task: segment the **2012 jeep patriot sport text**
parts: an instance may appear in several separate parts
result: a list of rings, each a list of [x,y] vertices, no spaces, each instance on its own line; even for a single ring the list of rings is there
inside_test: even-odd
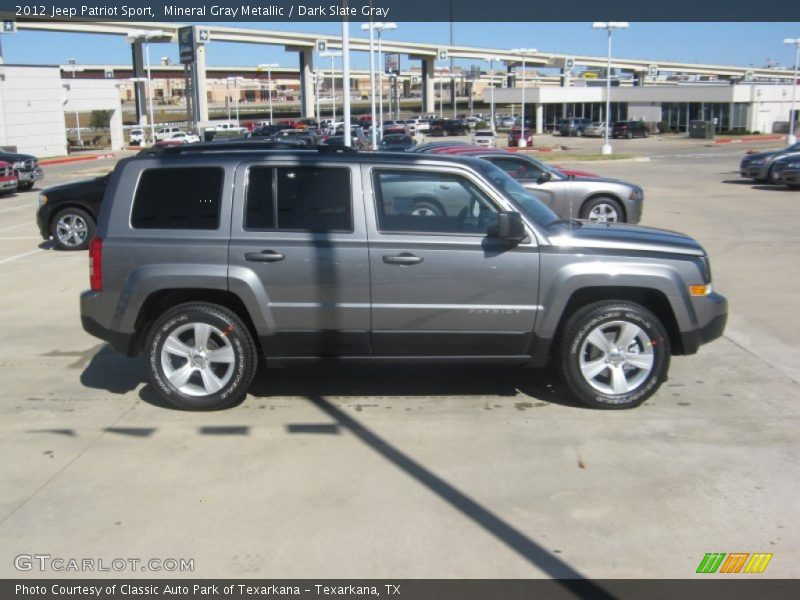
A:
[[[246,395],[261,355],[268,365],[326,358],[366,362],[439,361],[505,362],[541,367],[554,359],[573,394],[592,408],[626,408],[639,405],[665,381],[671,354],[694,354],[700,345],[723,334],[728,302],[712,290],[708,256],[697,242],[682,234],[632,225],[562,220],[501,170],[482,159],[439,156],[299,150],[271,151],[201,144],[121,160],[111,176],[90,251],[90,289],[81,294],[82,327],[127,356],[143,353],[150,382],[165,400],[184,409],[216,409],[236,404]],[[446,207],[443,215],[425,209],[432,201]]]

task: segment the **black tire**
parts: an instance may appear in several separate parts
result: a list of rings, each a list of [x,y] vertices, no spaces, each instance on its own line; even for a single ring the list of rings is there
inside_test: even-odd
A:
[[[96,224],[94,218],[85,210],[78,208],[71,207],[59,211],[52,220],[50,226],[50,232],[57,249],[64,251],[77,251],[87,249],[96,232]],[[69,231],[67,227],[74,227]]]
[[[245,396],[257,370],[257,358],[255,345],[249,331],[236,314],[224,307],[210,303],[199,302],[183,304],[173,307],[158,318],[149,329],[144,348],[148,380],[160,397],[169,404],[179,409],[203,411],[224,409],[239,403]],[[194,325],[209,325],[214,329],[207,335],[206,346],[201,346],[202,356],[193,355],[204,366],[194,366],[192,358],[186,357],[185,362],[181,363],[181,355],[166,355],[162,353],[165,343],[185,334],[184,348],[195,350],[198,342]],[[172,383],[164,367],[165,363],[174,369],[173,378],[185,366],[191,373],[180,387]],[[217,350],[224,350],[231,347],[232,362],[204,361],[205,356]],[[215,385],[222,383],[218,390],[208,393],[203,371],[210,368],[217,379]]]
[[[667,377],[671,353],[669,338],[664,326],[655,314],[639,304],[623,301],[600,301],[584,307],[571,316],[565,325],[559,351],[559,369],[564,380],[577,399],[590,408],[603,409],[628,409],[638,406],[655,393]],[[602,339],[609,340],[609,336],[618,336],[608,343],[612,349],[627,325],[632,325],[637,334],[622,352],[615,348],[603,356],[588,338],[593,337],[599,332]],[[619,373],[627,373],[619,377],[621,393],[614,393],[615,379],[613,373],[615,369]],[[629,360],[651,364],[648,369],[628,364]],[[588,371],[600,369],[593,377],[584,376],[581,365]],[[594,368],[592,362],[598,362]]]
[[[597,196],[590,199],[583,204],[580,209],[580,218],[588,220],[592,218],[591,213],[597,209],[597,212],[604,212],[608,215],[605,220],[611,222],[626,222],[626,216],[623,208],[621,204],[617,199],[607,196]],[[610,210],[615,211],[615,217],[611,218]],[[597,214],[594,220],[603,221]],[[607,210],[602,210],[603,205],[609,208]]]
[[[31,190],[34,186],[34,182],[24,182],[18,184],[18,190],[23,191],[27,191]]]

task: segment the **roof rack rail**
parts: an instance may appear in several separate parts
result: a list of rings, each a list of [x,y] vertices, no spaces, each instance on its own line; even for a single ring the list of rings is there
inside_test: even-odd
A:
[[[154,146],[140,150],[139,155],[176,155],[207,151],[244,150],[310,150],[312,149],[295,142],[273,141],[252,141],[239,140],[227,142],[217,141],[169,146]]]
[[[316,150],[321,153],[341,153],[346,154],[358,153],[358,149],[348,146],[339,146],[319,145]]]

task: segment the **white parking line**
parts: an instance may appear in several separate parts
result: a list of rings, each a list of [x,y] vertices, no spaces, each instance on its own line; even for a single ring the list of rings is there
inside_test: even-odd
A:
[[[26,205],[21,205],[16,207],[1,209],[0,208],[0,213],[2,213],[14,211],[26,208],[32,209],[33,207],[29,204],[24,204]]]
[[[13,256],[0,260],[0,264],[8,263],[18,259],[26,257],[42,251],[41,249],[37,249],[25,253]]]
[[[7,231],[12,229],[16,229],[25,226],[29,226],[30,222],[27,221],[25,222],[14,225],[2,228],[0,228],[0,231]]]

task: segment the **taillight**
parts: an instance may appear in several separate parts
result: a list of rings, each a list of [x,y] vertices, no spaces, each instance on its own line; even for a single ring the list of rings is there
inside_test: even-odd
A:
[[[98,237],[94,237],[90,243],[89,250],[90,285],[92,291],[102,291],[102,246],[103,240]]]

